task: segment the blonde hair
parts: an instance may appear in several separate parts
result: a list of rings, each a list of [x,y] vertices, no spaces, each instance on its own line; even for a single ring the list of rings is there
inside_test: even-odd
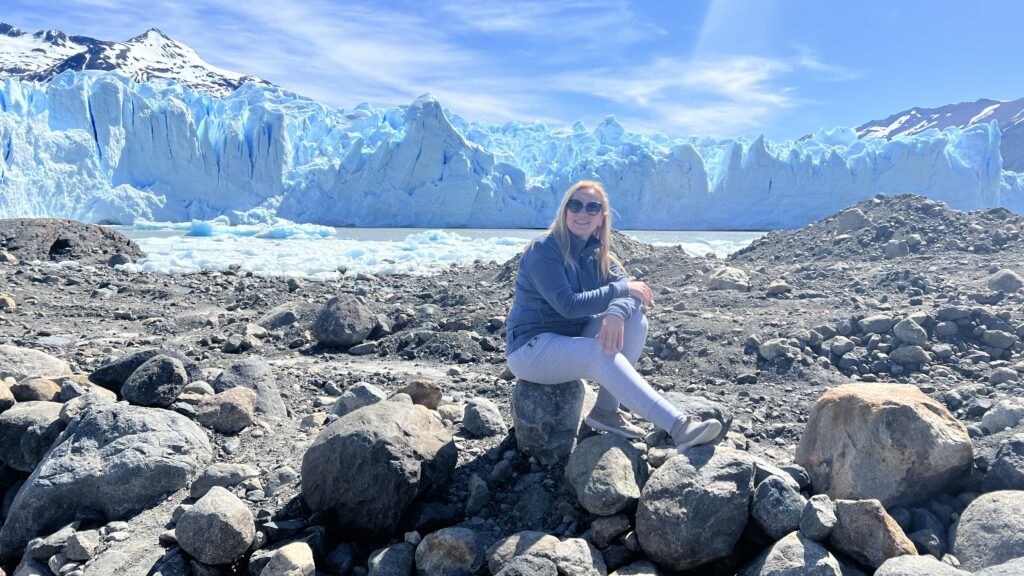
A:
[[[571,255],[571,233],[566,226],[567,206],[575,191],[585,188],[591,188],[599,195],[602,206],[602,222],[594,231],[592,235],[600,239],[601,245],[598,251],[598,270],[603,281],[612,276],[612,263],[625,271],[624,265],[610,252],[610,246],[612,223],[612,217],[607,194],[602,185],[595,181],[584,180],[573,184],[564,195],[554,219],[548,228],[547,232],[534,239],[534,242],[548,235],[553,236],[561,250],[564,262],[575,269],[576,264]]]

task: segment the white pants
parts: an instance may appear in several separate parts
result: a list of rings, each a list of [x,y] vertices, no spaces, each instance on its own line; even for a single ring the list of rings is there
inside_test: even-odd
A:
[[[648,331],[648,321],[639,309],[625,323],[622,350],[612,355],[605,354],[595,337],[600,329],[603,316],[598,316],[589,321],[578,338],[549,333],[543,333],[531,339],[509,355],[507,361],[510,370],[517,378],[541,384],[555,384],[582,378],[595,382],[601,387],[596,407],[607,410],[615,410],[620,403],[634,413],[666,431],[670,430],[681,413],[648,384],[646,380],[635,370],[635,365],[641,355]]]

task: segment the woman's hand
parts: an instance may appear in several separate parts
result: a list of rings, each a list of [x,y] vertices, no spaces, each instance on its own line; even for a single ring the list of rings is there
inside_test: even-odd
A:
[[[650,305],[653,301],[653,293],[649,286],[645,282],[639,281],[629,281],[628,286],[630,295],[635,297],[640,300],[641,304],[646,307]]]
[[[599,347],[608,355],[613,355],[622,349],[624,334],[624,320],[620,317],[614,314],[605,314],[599,331],[596,336]]]

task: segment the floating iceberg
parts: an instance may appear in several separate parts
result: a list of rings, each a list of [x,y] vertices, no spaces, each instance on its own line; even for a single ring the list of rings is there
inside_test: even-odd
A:
[[[0,89],[0,217],[49,216],[126,225],[140,220],[186,222],[226,218],[230,224],[272,224],[278,219],[328,226],[517,228],[546,226],[564,190],[577,179],[600,179],[611,193],[617,228],[749,230],[798,227],[875,194],[917,193],[947,202],[951,207],[964,210],[1003,206],[1019,212],[1024,208],[1024,178],[1001,170],[1000,133],[994,124],[926,132],[906,139],[858,139],[851,129],[822,130],[802,141],[680,139],[627,133],[612,117],[590,130],[580,122],[568,130],[515,122],[500,126],[462,120],[428,94],[405,106],[381,110],[364,104],[350,111],[334,109],[278,88],[246,84],[222,100],[174,83],[138,84],[116,73],[66,72],[44,85],[7,78]]]

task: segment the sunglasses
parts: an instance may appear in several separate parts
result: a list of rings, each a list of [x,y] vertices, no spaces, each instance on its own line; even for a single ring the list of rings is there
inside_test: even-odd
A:
[[[595,216],[601,214],[603,207],[602,203],[596,202],[588,202],[585,204],[581,201],[571,197],[568,201],[566,206],[569,212],[576,214],[585,209],[588,215]]]

